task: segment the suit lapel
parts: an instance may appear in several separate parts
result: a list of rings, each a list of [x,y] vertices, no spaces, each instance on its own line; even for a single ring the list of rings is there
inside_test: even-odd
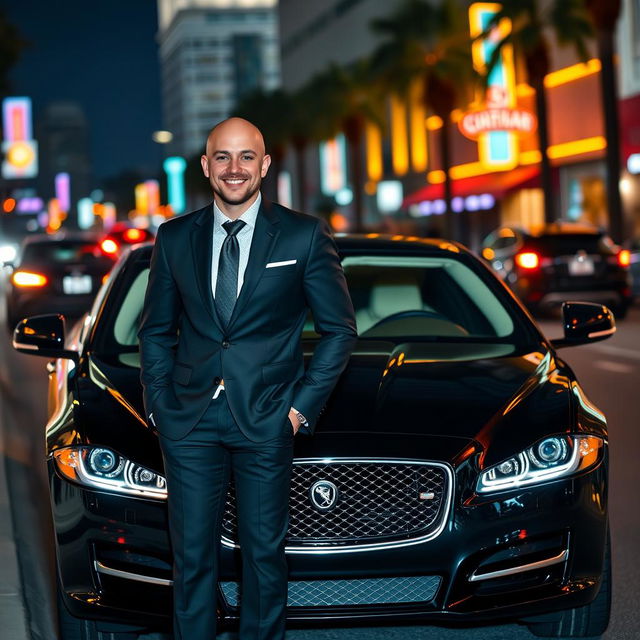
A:
[[[191,234],[192,254],[197,283],[205,308],[222,332],[221,322],[216,314],[211,284],[213,229],[214,218],[213,211],[213,205],[209,205],[197,216]]]
[[[250,298],[264,272],[267,263],[275,245],[280,229],[278,228],[279,220],[270,203],[263,198],[257,217],[251,245],[248,263],[245,271],[242,289],[235,305],[227,330],[231,329],[235,321]]]

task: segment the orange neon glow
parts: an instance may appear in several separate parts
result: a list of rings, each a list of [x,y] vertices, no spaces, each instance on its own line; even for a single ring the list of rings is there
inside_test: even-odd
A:
[[[631,256],[629,250],[624,249],[619,252],[617,257],[618,259],[618,264],[623,267],[627,267],[630,266],[631,260]]]
[[[381,180],[383,176],[382,138],[382,133],[379,127],[371,122],[367,122],[365,132],[367,155],[367,172],[369,180],[375,183]]]
[[[391,138],[392,162],[394,173],[399,176],[403,176],[408,172],[409,168],[408,136],[407,133],[407,114],[406,105],[397,96],[391,96]]]
[[[20,287],[41,287],[46,285],[48,281],[47,277],[41,274],[33,272],[24,271],[20,271],[13,272],[12,279],[13,284]]]
[[[411,154],[411,163],[413,171],[421,173],[427,170],[428,164],[428,157],[427,136],[425,124],[426,116],[425,107],[422,98],[422,87],[420,81],[412,82],[409,93],[410,107],[409,121],[410,133],[409,137]]]
[[[601,71],[601,60],[594,58],[585,63],[579,63],[550,73],[545,76],[544,82],[545,88],[552,88],[584,77]]]
[[[435,130],[441,128],[443,124],[442,118],[436,115],[432,115],[426,119],[426,123],[427,129],[431,130]]]
[[[13,198],[6,198],[3,203],[3,209],[5,213],[10,213],[15,209],[16,205],[16,200]]]
[[[606,149],[607,145],[606,139],[601,136],[598,136],[555,145],[549,147],[548,152],[549,158],[554,159],[577,155]]]

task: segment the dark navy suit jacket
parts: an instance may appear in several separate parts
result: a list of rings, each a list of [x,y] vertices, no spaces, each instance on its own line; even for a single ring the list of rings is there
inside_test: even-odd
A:
[[[291,406],[306,415],[311,431],[349,357],[357,338],[353,308],[338,254],[326,222],[263,200],[256,221],[244,282],[227,329],[223,329],[215,310],[211,285],[213,205],[168,221],[160,226],[155,244],[139,334],[141,354],[141,374],[146,412],[159,432],[169,439],[181,439],[196,425],[206,409],[220,379],[224,379],[225,391],[232,413],[241,430],[250,439],[259,443],[281,435]],[[306,372],[304,368],[300,337],[309,307],[312,312],[317,333],[321,336]],[[294,261],[288,265],[266,268],[267,263]]]

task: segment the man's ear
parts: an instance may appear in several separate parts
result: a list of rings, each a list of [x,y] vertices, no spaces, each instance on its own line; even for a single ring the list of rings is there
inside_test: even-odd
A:
[[[261,174],[262,178],[266,177],[269,168],[271,163],[271,158],[269,154],[265,155],[262,161]]]
[[[209,178],[209,172],[208,159],[206,155],[202,155],[200,161],[201,159],[201,166],[205,177]]]

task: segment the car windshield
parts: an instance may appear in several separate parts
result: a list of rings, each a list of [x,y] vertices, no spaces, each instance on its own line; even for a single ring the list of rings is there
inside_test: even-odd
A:
[[[21,261],[24,264],[63,264],[93,262],[97,259],[104,259],[104,256],[101,252],[97,244],[85,241],[77,241],[65,240],[63,241],[35,242],[27,244],[24,248]]]
[[[389,340],[396,342],[406,339],[418,341],[467,342],[502,342],[512,344],[529,344],[535,337],[533,327],[529,328],[525,317],[519,314],[507,294],[503,293],[498,283],[480,269],[476,270],[458,257],[411,257],[366,255],[345,257],[343,264],[355,311],[358,334],[361,339]],[[108,351],[123,363],[139,367],[137,336],[149,271],[146,264],[133,275],[129,272],[128,283],[115,298],[117,306],[103,328],[107,334]],[[312,340],[319,337],[314,330],[313,317],[309,315],[303,331],[303,339]]]
[[[344,259],[343,265],[355,311],[358,334],[362,338],[386,338],[397,339],[406,336],[415,339],[506,339],[514,334],[517,322],[492,290],[473,269],[457,258],[416,256],[349,256]]]

